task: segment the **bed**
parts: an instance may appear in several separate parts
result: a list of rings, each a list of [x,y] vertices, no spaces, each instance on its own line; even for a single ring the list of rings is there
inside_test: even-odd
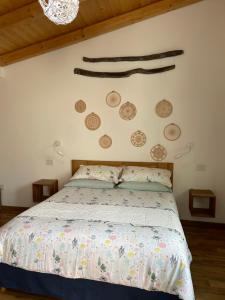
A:
[[[56,297],[66,300],[101,300],[105,299],[130,300],[173,300],[177,299],[194,300],[194,294],[190,270],[191,257],[179,218],[175,200],[172,192],[159,192],[119,189],[107,189],[64,187],[61,191],[40,204],[31,208],[18,216],[0,229],[0,287],[16,289],[30,293]],[[140,166],[154,168],[171,170],[171,182],[173,182],[173,164],[169,163],[84,161],[72,160],[72,175],[83,165]]]

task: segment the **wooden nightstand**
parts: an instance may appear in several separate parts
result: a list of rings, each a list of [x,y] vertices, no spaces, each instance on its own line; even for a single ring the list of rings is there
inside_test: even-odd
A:
[[[192,216],[201,217],[210,217],[214,218],[215,217],[216,203],[216,197],[214,193],[210,190],[192,189],[190,189],[189,192],[189,208]],[[194,207],[194,199],[208,199],[209,201],[209,207],[207,208],[198,208]]]
[[[58,180],[44,179],[42,179],[38,181],[33,183],[32,185],[33,189],[33,201],[36,202],[40,202],[45,200],[57,192],[58,192]]]

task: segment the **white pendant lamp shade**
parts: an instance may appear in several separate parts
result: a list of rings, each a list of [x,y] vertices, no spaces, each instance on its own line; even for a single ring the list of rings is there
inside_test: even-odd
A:
[[[79,8],[79,0],[39,0],[40,5],[43,9],[44,13],[48,18],[49,19],[56,24],[61,25],[65,25],[70,23],[76,18]]]

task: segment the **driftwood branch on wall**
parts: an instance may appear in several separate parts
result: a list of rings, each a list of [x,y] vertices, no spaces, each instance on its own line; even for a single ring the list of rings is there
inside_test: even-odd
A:
[[[153,74],[160,73],[168,71],[175,69],[175,65],[172,65],[168,66],[159,68],[149,69],[138,68],[126,71],[120,72],[99,72],[93,71],[77,68],[74,69],[74,74],[91,77],[108,78],[119,78],[128,77],[135,74]]]
[[[83,61],[92,63],[105,62],[112,62],[131,61],[146,61],[160,59],[182,55],[185,52],[182,50],[174,50],[172,51],[164,52],[160,53],[143,56],[134,56],[116,57],[109,57],[93,58],[83,57]]]
[[[168,66],[159,68],[149,69],[138,68],[126,71],[118,72],[101,72],[93,71],[77,68],[74,69],[74,74],[85,76],[93,77],[106,78],[117,78],[130,77],[131,75],[138,74],[155,74],[164,72],[169,71],[175,69],[175,65],[172,65]]]

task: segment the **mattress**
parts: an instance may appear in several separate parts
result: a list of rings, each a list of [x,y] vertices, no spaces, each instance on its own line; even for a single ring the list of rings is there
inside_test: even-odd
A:
[[[190,270],[191,256],[179,218],[177,209],[173,194],[156,192],[115,189],[94,189],[66,187],[47,200],[23,213],[1,228],[0,233],[0,263],[30,271],[48,274],[52,274],[66,278],[77,279],[86,279],[142,289],[148,291],[157,291],[179,296],[180,299],[193,300],[194,296]]]

